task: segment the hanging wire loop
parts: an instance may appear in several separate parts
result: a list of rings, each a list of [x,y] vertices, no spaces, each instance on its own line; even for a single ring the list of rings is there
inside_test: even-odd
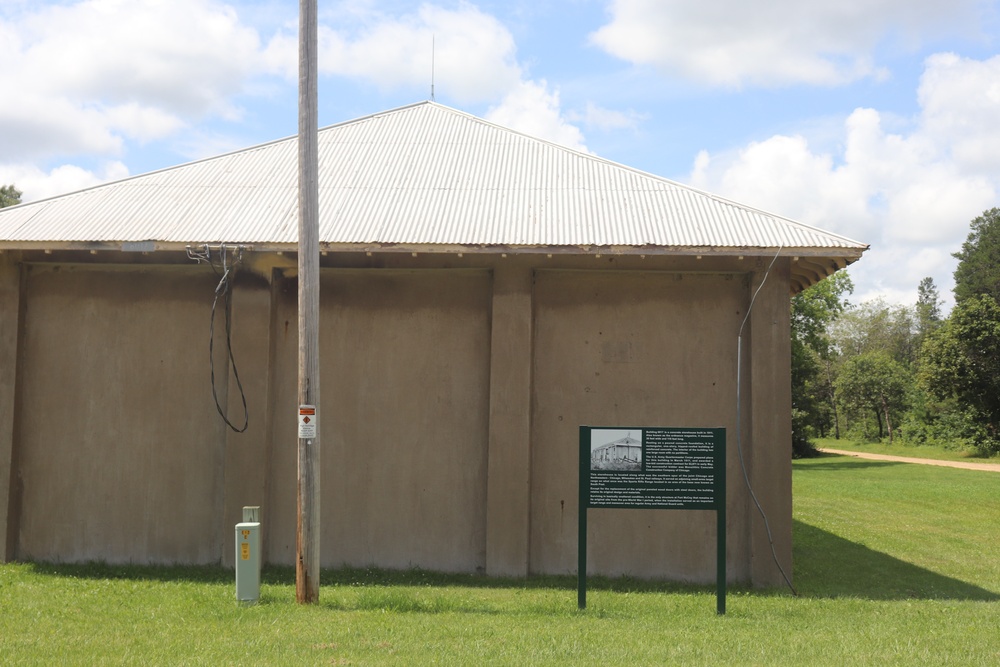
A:
[[[245,432],[249,424],[249,416],[246,395],[239,374],[232,348],[232,283],[235,270],[242,260],[243,250],[241,245],[231,249],[224,244],[219,246],[217,253],[219,259],[213,259],[212,248],[207,245],[197,248],[187,247],[187,254],[189,258],[200,263],[207,263],[219,279],[215,291],[211,309],[209,347],[209,360],[212,395],[218,412],[228,427],[239,434]],[[244,415],[242,427],[238,427],[231,421],[220,403],[216,385],[215,358],[214,350],[216,313],[221,298],[225,323],[225,341],[230,368],[240,393]]]

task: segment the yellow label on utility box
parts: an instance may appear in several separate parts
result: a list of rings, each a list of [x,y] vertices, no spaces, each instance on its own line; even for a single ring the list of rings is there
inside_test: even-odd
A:
[[[250,547],[249,543],[241,543],[240,548],[241,546],[241,560],[250,560]]]

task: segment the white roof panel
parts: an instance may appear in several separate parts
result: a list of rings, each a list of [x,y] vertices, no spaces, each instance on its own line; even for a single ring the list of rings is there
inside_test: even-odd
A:
[[[320,243],[346,248],[454,246],[481,248],[534,249],[588,247],[641,247],[653,252],[686,249],[774,249],[778,247],[823,250],[826,255],[856,259],[867,245],[717,197],[663,178],[521,134],[433,102],[424,102],[321,129],[319,133]],[[46,200],[0,210],[0,245],[7,247],[48,244],[154,241],[163,244],[241,243],[278,246],[297,243],[297,157],[295,137]]]

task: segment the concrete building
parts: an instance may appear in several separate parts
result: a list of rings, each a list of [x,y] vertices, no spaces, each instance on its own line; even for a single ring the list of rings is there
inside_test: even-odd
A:
[[[748,476],[768,513],[779,560],[791,568],[789,296],[859,259],[866,245],[644,173],[526,136],[428,101],[326,128],[320,132],[322,563],[518,575],[576,572],[578,425],[725,427],[728,431],[728,571],[733,580],[780,584],[764,528],[742,483],[734,433],[741,427]],[[291,564],[295,555],[296,433],[296,142],[293,138],[0,211],[0,560],[232,563],[234,529],[244,505],[262,505],[266,561]],[[594,573],[714,581],[714,518],[701,512],[592,510],[588,560]],[[209,325],[223,245],[234,279],[229,301],[233,368],[226,350],[223,303],[215,319],[215,392],[233,423],[242,424],[244,394],[250,423],[244,434],[228,429],[216,410],[209,368]],[[742,327],[742,424],[736,424],[737,337]],[[190,257],[209,251],[216,270]]]
[[[624,437],[594,448],[591,454],[593,462],[621,463],[642,463],[642,442],[634,437],[630,433]]]

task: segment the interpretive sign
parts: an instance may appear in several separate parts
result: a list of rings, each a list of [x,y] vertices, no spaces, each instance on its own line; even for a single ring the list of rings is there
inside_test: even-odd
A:
[[[578,601],[580,609],[586,606],[586,562],[587,508],[714,510],[717,515],[717,559],[718,614],[725,614],[725,486],[725,428],[623,427],[598,427],[580,426],[579,523],[579,578]]]

